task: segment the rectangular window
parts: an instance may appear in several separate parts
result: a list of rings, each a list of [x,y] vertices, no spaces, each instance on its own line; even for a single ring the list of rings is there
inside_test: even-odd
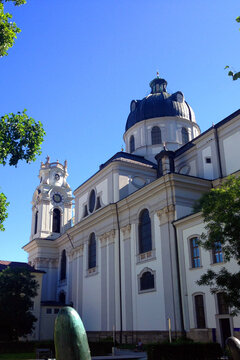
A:
[[[195,304],[196,322],[197,328],[204,328],[206,327],[205,320],[204,303],[203,295],[197,295],[193,298],[195,298]]]
[[[54,310],[54,314],[58,314],[59,310],[59,308],[55,308]]]
[[[47,308],[46,311],[47,314],[52,314],[52,309],[51,308]]]
[[[200,255],[199,246],[197,242],[199,238],[195,237],[191,239],[190,240],[190,244],[191,258],[191,262],[192,268],[197,268],[201,266],[200,261]]]
[[[229,307],[226,303],[224,296],[224,293],[222,292],[218,293],[217,294],[218,311],[219,314],[229,314]]]
[[[219,263],[223,262],[223,257],[221,243],[219,242],[215,242],[215,245],[213,251],[212,249],[212,253],[213,263]]]

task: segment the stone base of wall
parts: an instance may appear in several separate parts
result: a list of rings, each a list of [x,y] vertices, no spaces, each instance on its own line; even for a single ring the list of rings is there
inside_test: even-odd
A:
[[[123,331],[122,334],[122,342],[120,332],[115,332],[115,336],[117,343],[130,344],[137,344],[138,340],[141,339],[142,343],[161,342],[168,341],[169,337],[169,335],[168,331]],[[98,332],[88,331],[87,334],[89,342],[94,341],[99,341],[107,339],[113,339],[113,333],[111,332]],[[172,338],[173,340],[182,336],[184,335],[180,332],[172,332]]]
[[[213,340],[212,329],[189,329],[191,330],[187,333],[187,337],[192,340],[198,342],[212,342]]]

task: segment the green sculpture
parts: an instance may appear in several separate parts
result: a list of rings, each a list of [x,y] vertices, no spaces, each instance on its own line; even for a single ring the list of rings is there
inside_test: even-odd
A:
[[[71,307],[63,307],[60,311],[55,321],[54,337],[56,357],[56,360],[91,360],[91,357],[86,332],[83,324],[77,312]]]

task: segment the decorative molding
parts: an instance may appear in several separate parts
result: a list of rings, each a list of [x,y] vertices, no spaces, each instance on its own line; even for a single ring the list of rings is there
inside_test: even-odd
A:
[[[39,267],[57,267],[58,265],[59,260],[56,258],[50,258],[40,257],[36,257],[32,262],[33,266],[37,269]]]
[[[126,225],[125,227],[121,228],[121,232],[122,230],[124,240],[128,239],[130,237],[131,231],[131,224]]]
[[[73,260],[71,259],[75,259],[81,256],[83,256],[84,246],[84,244],[81,244],[75,248],[71,249],[68,254],[70,255],[70,259]]]
[[[100,244],[101,242],[101,247],[107,246],[108,244],[113,243],[114,243],[115,239],[115,229],[112,229],[112,230],[103,234],[99,236]]]
[[[164,207],[163,209],[159,210],[156,212],[160,222],[160,226],[161,225],[167,222],[172,222],[174,220],[175,216],[175,206],[174,204],[170,204],[170,205]]]

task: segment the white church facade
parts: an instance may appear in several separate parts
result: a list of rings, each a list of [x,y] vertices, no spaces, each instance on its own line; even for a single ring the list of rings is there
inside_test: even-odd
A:
[[[132,100],[124,134],[126,151],[117,153],[100,167],[98,172],[72,192],[67,182],[67,163],[51,162],[49,158],[41,166],[39,174],[40,182],[33,195],[32,208],[32,226],[30,240],[24,247],[29,256],[29,264],[44,272],[42,286],[38,339],[44,339],[53,337],[53,321],[62,304],[70,304],[78,311],[90,337],[95,338],[112,335],[114,329],[122,342],[136,342],[137,337],[147,341],[160,341],[167,338],[170,318],[173,337],[185,333],[195,340],[224,342],[226,336],[240,334],[240,318],[231,316],[228,308],[224,305],[222,295],[212,295],[208,287],[199,287],[196,282],[207,269],[212,267],[216,270],[222,266],[233,269],[237,266],[234,262],[224,263],[224,255],[219,248],[211,253],[199,248],[196,240],[205,229],[200,213],[193,214],[192,210],[195,201],[213,186],[217,186],[223,178],[240,170],[240,109],[201,134],[193,111],[180,91],[170,95],[166,90],[167,82],[157,76],[150,84],[151,93],[141,100]],[[75,202],[75,214],[73,215],[73,198]]]

